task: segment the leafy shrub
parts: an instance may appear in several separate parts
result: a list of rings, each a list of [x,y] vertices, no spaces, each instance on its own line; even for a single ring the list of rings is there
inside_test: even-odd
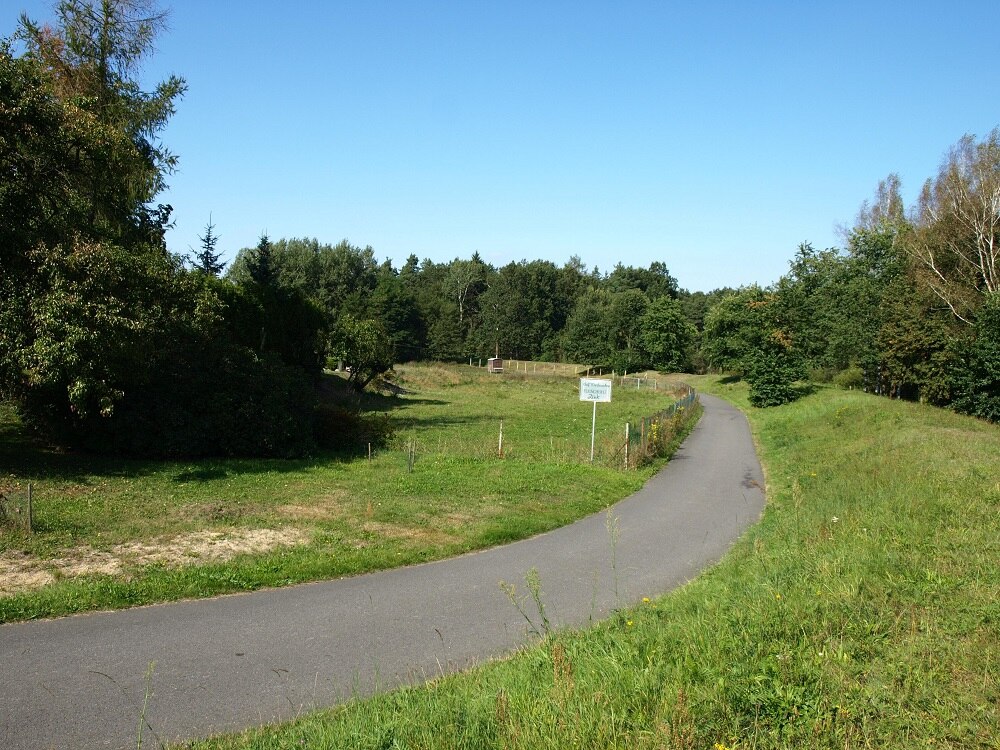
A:
[[[751,405],[758,407],[778,406],[794,400],[799,396],[793,385],[800,375],[800,368],[793,358],[780,351],[771,350],[759,353],[748,365],[746,376],[749,386],[748,398]]]
[[[837,374],[837,372],[834,368],[824,367],[813,367],[808,370],[807,375],[809,381],[817,383],[828,383],[832,382]]]
[[[27,308],[33,322],[31,338],[18,345],[13,360],[16,377],[10,387],[26,422],[57,443],[98,452],[155,457],[222,455],[288,456],[305,454],[315,448],[312,426],[316,390],[307,371],[282,360],[283,351],[260,354],[239,340],[226,316],[233,313],[241,323],[258,315],[256,302],[223,283],[182,271],[171,257],[154,249],[126,249],[110,244],[79,241],[68,247],[38,248],[31,257],[38,269],[39,285]],[[306,325],[302,341],[311,342]],[[260,327],[251,332],[259,341]]]
[[[863,387],[864,379],[864,374],[860,367],[852,366],[836,374],[833,378],[834,384],[845,389],[859,389]]]
[[[261,358],[245,348],[225,345],[198,348],[180,343],[164,351],[146,381],[129,389],[112,413],[63,422],[59,442],[94,452],[147,457],[260,456],[290,457],[304,455],[315,449],[313,430],[314,387],[303,371],[285,365],[272,354]]]

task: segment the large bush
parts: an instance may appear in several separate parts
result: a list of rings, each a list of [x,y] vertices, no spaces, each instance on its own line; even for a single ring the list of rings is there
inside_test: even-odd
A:
[[[157,358],[157,369],[107,418],[86,420],[77,426],[73,438],[89,449],[120,454],[159,457],[230,456],[259,456],[292,457],[309,453],[315,448],[314,431],[315,396],[312,384],[302,371],[285,365],[274,355],[259,356],[247,349],[226,344],[200,347],[195,342],[185,342]]]
[[[31,254],[37,270],[35,292],[26,304],[32,334],[15,356],[17,382],[10,385],[28,423],[54,441],[86,450],[145,456],[252,455],[298,455],[312,450],[315,391],[308,370],[283,361],[279,352],[260,353],[242,342],[236,332],[248,325],[259,333],[260,309],[250,292],[183,270],[167,254],[154,250],[127,250],[111,244],[80,242],[69,248],[38,249]]]
[[[759,352],[757,356],[749,360],[745,374],[749,387],[748,399],[753,406],[762,407],[778,406],[794,400],[799,396],[793,384],[803,375],[801,365],[779,345]]]

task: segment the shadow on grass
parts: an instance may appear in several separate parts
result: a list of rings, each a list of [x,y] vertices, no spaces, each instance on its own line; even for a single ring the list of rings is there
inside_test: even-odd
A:
[[[219,466],[205,467],[193,468],[182,471],[173,477],[174,481],[180,482],[201,481],[210,481],[225,478],[231,474],[227,467]]]
[[[793,388],[796,400],[816,393],[818,389],[817,385],[811,382],[799,382],[794,385]]]
[[[55,447],[34,435],[11,412],[0,415],[0,475],[26,480],[52,479],[86,485],[101,479],[166,475],[178,482],[205,481],[236,475],[297,472],[320,465],[352,462],[361,459],[360,449],[326,449],[309,456],[294,459],[227,457],[156,459],[119,457]]]
[[[0,476],[7,475],[25,480],[48,479],[86,485],[101,479],[164,475],[176,482],[212,481],[232,476],[273,473],[293,473],[324,465],[351,463],[365,458],[368,441],[380,445],[396,428],[422,430],[476,423],[492,419],[486,416],[450,415],[410,417],[405,407],[421,406],[444,407],[452,403],[446,400],[372,392],[356,393],[338,376],[324,376],[318,387],[319,402],[357,415],[357,421],[346,420],[364,433],[369,418],[377,425],[380,413],[392,422],[389,431],[383,434],[377,427],[373,439],[357,434],[337,444],[328,444],[311,455],[297,458],[207,457],[146,458],[108,455],[54,446],[36,436],[20,421],[12,404],[0,402]]]
[[[359,441],[355,446],[349,437],[345,444],[320,448],[311,455],[296,458],[230,457],[224,456],[153,458],[111,455],[91,452],[80,448],[65,448],[53,445],[35,434],[21,422],[14,404],[0,401],[0,476],[8,475],[23,480],[52,479],[87,485],[92,480],[129,477],[136,478],[157,475],[168,475],[176,482],[209,481],[235,475],[299,472],[312,467],[337,463],[349,463],[361,459],[364,452]],[[415,404],[445,405],[449,402],[365,393],[355,394],[334,378],[327,378],[320,385],[317,395],[321,403],[331,403],[363,417],[357,424],[361,427],[367,416]]]
[[[325,372],[319,382],[318,395],[321,402],[334,405],[361,413],[387,412],[414,405],[447,405],[451,402],[435,399],[414,398],[411,393],[400,388],[386,392],[381,390],[371,389],[360,392],[354,390],[342,376]]]
[[[415,405],[445,406],[452,402],[436,399],[426,399],[395,396],[380,394],[365,394],[358,404],[358,408],[361,413],[382,412],[387,412],[397,409]]]
[[[108,478],[136,478],[157,475],[169,475],[176,482],[207,481],[235,475],[300,472],[311,467],[336,463],[349,463],[361,459],[360,450],[324,451],[309,457],[290,459],[211,458],[158,460],[121,458],[21,445],[13,446],[0,439],[0,473],[15,475],[26,480],[41,479],[54,479],[86,485],[92,480]]]
[[[498,423],[498,419],[490,415],[470,416],[441,416],[428,417],[410,417],[402,416],[395,422],[400,429],[409,429],[420,431],[450,426],[467,425],[488,422]]]

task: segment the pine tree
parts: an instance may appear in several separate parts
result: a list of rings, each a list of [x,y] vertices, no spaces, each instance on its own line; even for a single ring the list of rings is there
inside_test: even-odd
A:
[[[196,268],[205,273],[214,276],[218,276],[226,264],[220,260],[221,252],[214,251],[220,237],[214,232],[215,228],[210,217],[205,229],[205,234],[199,237],[202,250],[196,254],[197,263]]]
[[[262,286],[271,286],[274,281],[274,270],[272,266],[272,246],[266,233],[262,233],[256,249],[248,259],[248,270],[253,281]]]

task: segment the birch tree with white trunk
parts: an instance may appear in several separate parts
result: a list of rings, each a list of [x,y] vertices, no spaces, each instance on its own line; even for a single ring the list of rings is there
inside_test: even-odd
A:
[[[978,143],[973,135],[966,135],[948,152],[936,178],[926,180],[913,216],[914,231],[904,240],[903,247],[918,263],[931,290],[951,311],[958,320],[971,324],[985,297],[1000,291],[1000,128],[996,128],[982,141]]]

